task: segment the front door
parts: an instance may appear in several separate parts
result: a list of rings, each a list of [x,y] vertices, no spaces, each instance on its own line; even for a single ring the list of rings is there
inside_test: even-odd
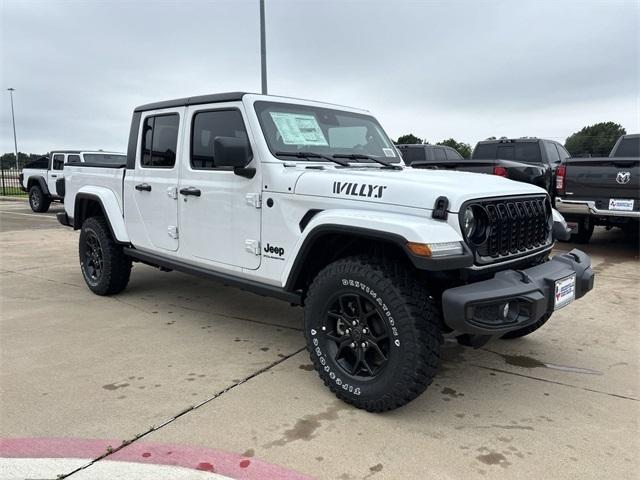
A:
[[[47,186],[49,191],[51,195],[57,195],[56,184],[57,179],[63,177],[63,168],[64,164],[65,156],[64,154],[54,154],[52,158],[51,167],[47,173]]]
[[[257,270],[260,264],[260,209],[259,198],[261,183],[259,172],[251,179],[236,175],[231,168],[215,166],[213,149],[215,137],[239,137],[250,143],[250,136],[244,120],[240,104],[217,105],[215,109],[194,106],[188,108],[186,124],[192,127],[186,134],[184,151],[189,153],[189,158],[183,159],[179,188],[179,211],[181,238],[181,250],[187,259]],[[253,159],[251,166],[258,162]]]
[[[177,190],[179,166],[181,159],[180,139],[182,134],[181,120],[185,109],[179,108],[153,112],[145,112],[140,121],[139,143],[134,170],[127,170],[124,183],[125,213],[127,227],[132,244],[142,249],[177,251],[179,244],[179,238],[177,212]]]

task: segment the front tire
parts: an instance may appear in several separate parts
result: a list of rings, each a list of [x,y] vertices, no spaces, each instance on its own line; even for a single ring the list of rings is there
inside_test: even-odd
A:
[[[33,212],[39,213],[43,213],[48,211],[51,201],[51,200],[42,190],[39,185],[33,185],[29,190],[29,203],[31,208]]]
[[[109,295],[119,293],[125,289],[129,281],[131,269],[131,259],[124,254],[122,246],[116,243],[111,234],[106,221],[103,217],[91,217],[82,224],[79,242],[79,254],[81,269],[87,286],[95,293],[99,295]]]
[[[395,409],[418,397],[428,386],[437,372],[441,340],[439,311],[433,300],[408,266],[367,257],[349,257],[330,264],[319,273],[310,286],[305,303],[305,334],[310,355],[315,368],[322,380],[337,397],[348,403],[371,412],[378,412]]]

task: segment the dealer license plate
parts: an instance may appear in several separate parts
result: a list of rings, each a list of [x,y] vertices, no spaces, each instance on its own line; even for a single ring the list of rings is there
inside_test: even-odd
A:
[[[559,309],[567,305],[572,302],[575,298],[575,290],[576,278],[575,274],[570,276],[569,276],[555,282],[555,310]]]
[[[609,204],[609,210],[626,211],[633,211],[634,207],[634,199],[610,199]]]

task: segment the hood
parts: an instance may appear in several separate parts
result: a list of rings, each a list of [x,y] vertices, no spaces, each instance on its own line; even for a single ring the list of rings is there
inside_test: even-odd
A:
[[[449,201],[449,212],[457,213],[464,202],[475,199],[500,196],[546,194],[543,189],[529,184],[514,181],[498,176],[457,171],[423,170],[408,168],[401,170],[392,170],[365,167],[361,168],[329,168],[321,170],[306,170],[299,178],[293,191],[297,194],[365,201],[375,203],[429,209],[433,209],[436,199],[441,196],[446,196]]]

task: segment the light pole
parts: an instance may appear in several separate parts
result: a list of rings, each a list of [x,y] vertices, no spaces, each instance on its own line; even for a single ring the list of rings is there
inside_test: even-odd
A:
[[[18,152],[16,135],[15,118],[14,111],[13,96],[13,92],[16,90],[13,88],[9,88],[7,89],[10,93],[11,103],[12,121],[13,125],[14,147],[15,152],[16,170],[19,170],[18,159]]]
[[[265,9],[264,0],[260,0],[260,31],[261,53],[261,72],[262,94],[267,95],[267,78],[266,55],[266,44],[265,21]]]

